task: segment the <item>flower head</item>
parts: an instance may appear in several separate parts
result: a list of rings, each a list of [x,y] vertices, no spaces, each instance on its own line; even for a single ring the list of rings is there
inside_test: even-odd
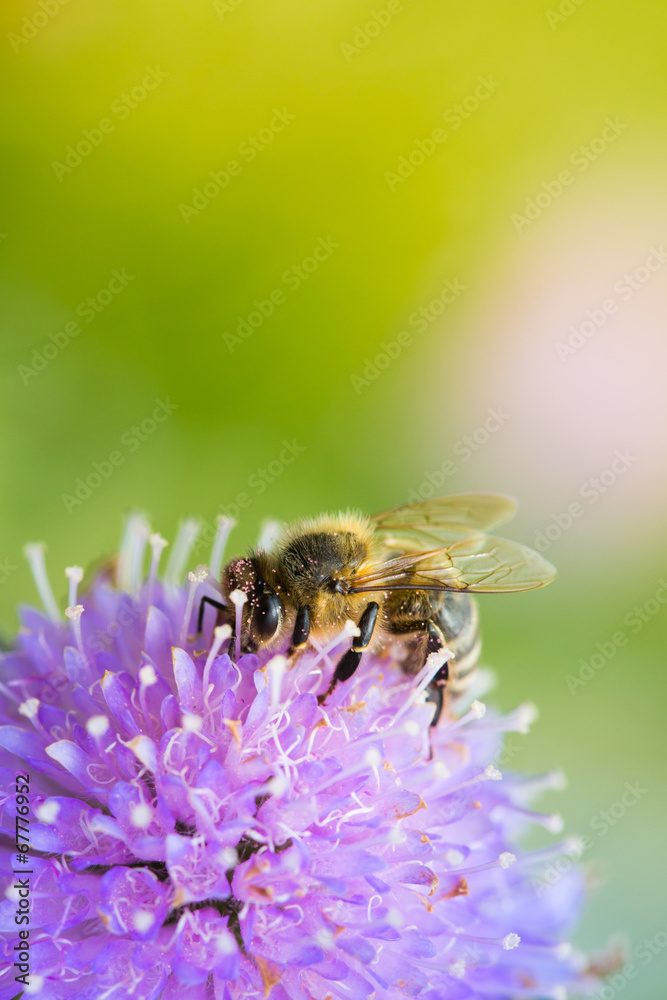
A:
[[[394,652],[367,657],[354,676],[317,704],[350,635],[347,629],[326,648],[311,648],[291,664],[279,654],[228,656],[229,626],[219,626],[194,637],[198,599],[213,594],[228,525],[222,523],[208,573],[201,567],[180,584],[195,533],[189,521],[177,540],[163,580],[157,577],[163,542],[139,518],[131,519],[115,572],[101,571],[80,596],[81,570],[70,566],[68,607],[63,618],[48,583],[40,547],[28,551],[46,611],[24,610],[16,650],[2,655],[0,758],[5,796],[3,830],[6,840],[0,920],[6,971],[11,969],[17,937],[19,858],[15,851],[15,775],[29,773],[30,969],[26,992],[47,999],[234,1000],[253,997],[364,1000],[368,998],[558,998],[586,984],[582,964],[563,939],[576,917],[583,887],[581,874],[574,864],[548,892],[536,891],[533,874],[549,854],[519,852],[517,837],[531,823],[557,830],[559,820],[530,810],[533,796],[559,779],[500,774],[503,732],[525,731],[532,711],[525,707],[505,717],[486,712],[479,701],[458,702],[434,730],[425,689],[449,652],[433,655],[418,678],[402,674]],[[0,996],[11,997],[17,988],[9,971]],[[147,545],[152,553],[147,580],[141,573]]]

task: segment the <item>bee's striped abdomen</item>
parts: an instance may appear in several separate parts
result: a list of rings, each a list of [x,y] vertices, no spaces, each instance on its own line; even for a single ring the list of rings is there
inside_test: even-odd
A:
[[[463,690],[469,681],[478,662],[481,650],[481,638],[479,628],[479,617],[477,604],[470,595],[446,591],[433,600],[433,617],[442,630],[447,643],[454,655],[449,665],[450,678],[448,687],[452,694]]]

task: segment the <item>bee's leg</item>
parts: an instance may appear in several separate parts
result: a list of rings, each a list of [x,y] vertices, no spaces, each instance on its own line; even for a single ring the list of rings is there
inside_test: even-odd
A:
[[[424,665],[429,655],[442,649],[445,644],[445,638],[442,631],[437,624],[430,619],[408,621],[404,620],[392,623],[389,627],[393,633],[405,635],[411,633],[415,635],[417,645],[411,660],[414,665],[413,669],[416,674]],[[449,667],[446,661],[435,675],[430,683],[428,700],[436,704],[436,711],[430,724],[433,728],[438,723],[444,704],[444,690],[449,678]]]
[[[205,604],[209,604],[222,611],[226,606],[222,603],[213,599],[207,595],[201,598],[199,607],[198,618],[197,632],[199,635],[202,631]]]
[[[360,634],[354,637],[351,649],[345,653],[336,666],[332,680],[326,692],[318,697],[318,701],[322,703],[334,689],[338,683],[346,681],[353,675],[360,663],[363,653],[367,648],[371,641],[379,610],[379,605],[375,602],[369,602],[359,621],[358,626]]]
[[[305,647],[310,633],[311,624],[310,615],[310,609],[306,606],[302,606],[297,609],[296,619],[290,646],[287,653],[288,657],[292,657],[296,653]]]

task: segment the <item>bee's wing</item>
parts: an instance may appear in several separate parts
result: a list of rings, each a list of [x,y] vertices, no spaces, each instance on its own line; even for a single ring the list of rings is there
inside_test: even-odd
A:
[[[467,535],[471,532],[487,531],[508,520],[515,513],[516,505],[512,499],[501,495],[481,493],[469,493],[446,496],[398,507],[374,516],[371,520],[376,532],[387,548],[400,551],[429,548],[435,545],[449,544],[462,534]]]
[[[467,591],[482,593],[523,591],[542,587],[552,581],[556,574],[555,568],[532,549],[515,542],[479,533],[460,538],[445,548],[404,554],[354,575],[348,582],[350,593],[401,590],[444,590]]]

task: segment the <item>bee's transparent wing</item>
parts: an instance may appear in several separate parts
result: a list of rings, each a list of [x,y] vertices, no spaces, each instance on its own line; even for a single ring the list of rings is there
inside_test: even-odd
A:
[[[361,593],[398,590],[450,590],[482,593],[513,592],[539,588],[551,582],[556,574],[555,568],[532,549],[515,542],[479,533],[459,539],[445,548],[404,554],[354,575],[348,582],[350,593]]]
[[[374,516],[371,522],[386,548],[401,551],[430,548],[439,545],[452,543],[462,535],[467,537],[471,531],[476,532],[487,531],[510,519],[516,511],[516,503],[507,496],[482,493],[468,493],[447,496],[401,506]]]

